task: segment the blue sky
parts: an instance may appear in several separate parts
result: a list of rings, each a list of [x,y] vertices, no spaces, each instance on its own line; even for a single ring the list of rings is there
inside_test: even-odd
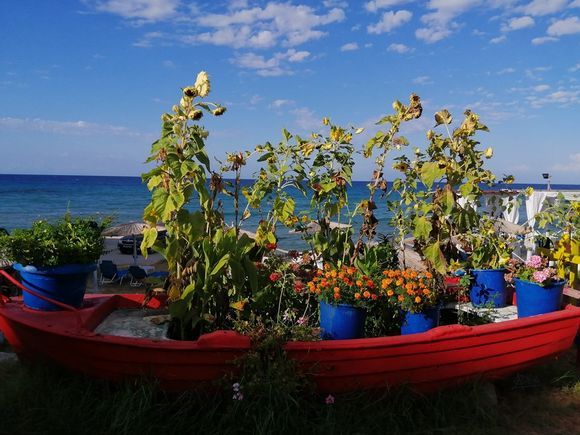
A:
[[[458,120],[467,107],[478,113],[492,131],[480,136],[483,146],[492,146],[496,152],[490,164],[498,174],[513,173],[520,182],[540,182],[542,172],[551,171],[555,183],[580,183],[580,0],[429,0],[313,1],[63,0],[5,0],[0,3],[0,149],[2,153],[2,173],[116,175],[140,175],[150,144],[158,136],[161,114],[179,100],[181,87],[194,83],[198,70],[207,70],[212,80],[211,100],[225,104],[229,111],[221,118],[203,121],[211,133],[208,145],[211,154],[220,157],[227,151],[249,149],[266,141],[279,141],[282,127],[301,134],[320,130],[324,115],[338,123],[367,128],[360,141],[375,131],[374,122],[390,110],[392,100],[406,101],[412,91],[422,96],[424,117],[406,130],[413,146],[425,147],[425,131],[433,125],[432,113],[446,107]],[[368,180],[372,162],[361,161],[354,178]],[[250,178],[256,166],[249,164],[245,176]]]

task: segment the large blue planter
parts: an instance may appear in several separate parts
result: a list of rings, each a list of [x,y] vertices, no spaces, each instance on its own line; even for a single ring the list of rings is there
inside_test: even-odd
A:
[[[335,340],[344,339],[349,339],[360,338],[364,336],[364,328],[367,312],[364,308],[354,307],[350,305],[338,304],[340,305],[334,305],[321,301],[320,304],[320,316],[321,338]]]
[[[485,270],[479,269],[475,269],[471,271],[474,278],[471,286],[470,293],[470,299],[473,305],[477,307],[488,306],[492,306],[496,308],[505,307],[507,295],[506,289],[505,274],[505,269],[489,269]]]
[[[37,268],[33,266],[24,266],[20,264],[12,265],[20,274],[23,285],[49,298],[78,308],[82,305],[88,277],[90,273],[96,270],[96,264],[68,265],[46,268]],[[51,311],[57,311],[61,309],[57,306],[49,302],[43,300],[25,291],[23,293],[23,299],[25,306],[34,310]]]
[[[563,290],[565,283],[565,279],[555,283],[553,285],[544,287],[536,283],[520,280],[516,278],[515,285],[517,302],[516,302],[519,318],[552,312],[560,309],[562,304]]]
[[[422,312],[414,313],[406,311],[402,312],[404,313],[403,323],[401,327],[401,334],[406,335],[424,332],[430,330],[438,325],[440,312],[439,307],[432,308],[426,309]]]

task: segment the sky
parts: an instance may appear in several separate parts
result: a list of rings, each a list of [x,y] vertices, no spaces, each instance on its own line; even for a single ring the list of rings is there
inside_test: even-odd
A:
[[[1,0],[0,7],[0,147],[3,174],[140,175],[146,168],[144,164],[151,143],[160,135],[160,116],[180,100],[181,88],[193,84],[199,70],[208,71],[213,85],[209,100],[224,104],[228,110],[221,118],[202,120],[209,132],[208,152],[219,159],[228,151],[252,149],[260,143],[281,141],[283,128],[300,135],[324,131],[320,120],[327,115],[334,123],[366,128],[356,142],[361,144],[379,128],[374,123],[390,111],[393,100],[407,101],[413,91],[423,99],[423,116],[404,130],[413,147],[426,147],[425,132],[434,125],[433,113],[446,107],[459,122],[466,108],[478,113],[491,132],[478,135],[483,148],[494,147],[494,158],[488,162],[497,175],[514,174],[517,182],[541,182],[541,172],[551,172],[553,183],[580,183],[580,0],[451,0],[289,1],[215,0]],[[369,180],[373,162],[359,157],[354,179]],[[243,176],[251,178],[258,165],[250,161]]]

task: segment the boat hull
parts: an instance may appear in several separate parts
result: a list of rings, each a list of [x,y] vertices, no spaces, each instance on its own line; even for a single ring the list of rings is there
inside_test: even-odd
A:
[[[477,326],[448,325],[415,335],[346,340],[287,343],[287,355],[297,361],[300,368],[311,377],[322,392],[333,392],[385,388],[405,384],[419,391],[427,391],[449,387],[473,378],[497,379],[563,353],[572,346],[580,324],[580,308],[568,306],[565,310],[528,318]],[[142,295],[102,295],[88,297],[83,309],[73,312],[39,312],[25,309],[19,300],[0,305],[0,328],[17,354],[26,359],[49,359],[65,367],[94,377],[117,381],[143,377],[152,378],[167,390],[183,390],[218,381],[227,375],[235,378],[237,371],[236,361],[251,348],[249,338],[232,331],[219,331],[204,335],[196,341],[157,340],[97,334],[93,330],[111,312],[118,309],[141,307]],[[153,298],[148,308],[157,309],[161,303]]]

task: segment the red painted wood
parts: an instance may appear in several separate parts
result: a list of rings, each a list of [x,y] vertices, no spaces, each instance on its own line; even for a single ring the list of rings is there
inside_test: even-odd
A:
[[[419,390],[425,391],[452,385],[477,377],[496,379],[560,354],[571,347],[580,324],[580,308],[569,306],[563,311],[498,323],[470,327],[458,325],[443,326],[421,334],[350,340],[288,343],[286,349],[289,357],[297,360],[300,367],[310,374],[320,390],[334,392],[408,384]],[[77,312],[82,320],[80,330],[73,312],[39,312],[27,310],[20,301],[10,301],[0,306],[0,328],[17,353],[23,358],[47,358],[73,370],[80,371],[94,377],[116,380],[145,376],[157,379],[165,389],[182,390],[236,373],[235,361],[250,348],[250,340],[232,331],[219,331],[205,335],[193,342],[128,338],[95,334],[92,330],[111,312],[120,308],[136,308],[141,306],[143,295],[88,295],[84,307]],[[159,308],[164,302],[154,298],[149,303],[149,308]]]

